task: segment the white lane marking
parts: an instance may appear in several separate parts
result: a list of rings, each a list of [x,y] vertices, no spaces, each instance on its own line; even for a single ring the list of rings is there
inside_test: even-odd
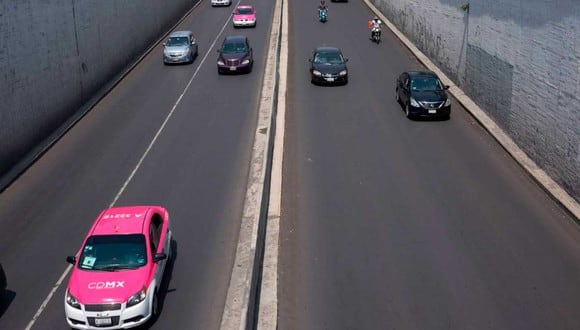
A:
[[[278,328],[278,270],[279,232],[281,217],[282,175],[284,147],[287,80],[288,60],[288,6],[287,1],[283,1],[282,8],[282,28],[280,44],[279,79],[276,113],[276,128],[274,141],[269,200],[263,264],[262,271],[262,279],[260,292],[257,330],[274,330]]]
[[[220,37],[229,23],[229,18],[228,18],[217,35],[198,66],[184,89],[168,114],[138,162],[127,179],[125,181],[113,200],[109,205],[109,208],[114,206],[139,169],[160,135],[179,104],[195,78]],[[69,265],[62,274],[37,311],[24,330],[30,330],[42,313],[72,268],[72,265]],[[239,3],[241,0],[238,0],[238,5]]]

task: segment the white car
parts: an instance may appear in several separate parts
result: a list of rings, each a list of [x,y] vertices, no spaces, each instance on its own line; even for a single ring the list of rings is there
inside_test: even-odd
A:
[[[230,6],[231,4],[231,0],[211,0],[211,5],[215,7],[216,6]]]

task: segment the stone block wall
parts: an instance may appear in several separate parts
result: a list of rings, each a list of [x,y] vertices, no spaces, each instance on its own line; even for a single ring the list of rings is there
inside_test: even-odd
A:
[[[580,201],[580,0],[371,0],[386,16],[502,127],[529,156],[576,199]],[[469,12],[463,11],[460,6],[469,2]]]
[[[194,5],[196,1],[186,0],[0,0],[0,177],[33,148],[41,143],[90,99],[100,88],[132,63]]]

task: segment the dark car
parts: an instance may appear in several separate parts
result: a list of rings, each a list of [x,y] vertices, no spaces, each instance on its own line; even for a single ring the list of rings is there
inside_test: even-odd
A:
[[[336,84],[348,84],[348,70],[346,64],[349,61],[343,55],[340,49],[335,47],[318,47],[313,51],[312,58],[309,59],[310,65],[311,83]]]
[[[3,269],[1,263],[0,266],[0,297],[2,297],[6,289],[7,285],[7,281],[6,276]]]
[[[227,36],[218,50],[217,68],[219,74],[243,72],[251,72],[253,65],[253,55],[248,38],[244,36]]]
[[[449,87],[443,84],[436,74],[432,72],[418,71],[410,71],[408,72],[403,72],[398,78],[396,82],[396,99],[404,108],[406,115],[410,119],[421,116],[430,116],[448,119],[450,117],[451,103],[446,91]]]

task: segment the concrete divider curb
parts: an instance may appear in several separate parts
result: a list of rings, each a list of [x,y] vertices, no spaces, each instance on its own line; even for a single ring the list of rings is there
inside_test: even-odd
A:
[[[258,113],[258,120],[255,133],[241,224],[235,257],[220,326],[224,330],[235,330],[250,329],[254,327],[260,277],[260,273],[266,223],[268,192],[270,177],[272,149],[272,138],[275,130],[274,121],[278,80],[277,73],[279,50],[282,0],[276,0],[271,28],[265,71],[263,80]]]
[[[495,122],[448,77],[423,53],[391,22],[374,5],[370,0],[363,0],[366,4],[385,24],[400,41],[416,56],[418,60],[430,70],[436,73],[446,85],[450,86],[450,92],[462,105],[498,142],[528,173],[542,188],[552,196],[552,198],[566,208],[570,214],[576,218],[576,222],[580,217],[580,204],[573,198],[529,157]]]
[[[288,6],[287,1],[283,0],[282,9],[282,29],[280,41],[279,80],[277,102],[276,127],[274,141],[270,187],[264,255],[257,325],[257,330],[277,330],[278,312],[278,263],[279,229],[281,217],[282,177],[283,158],[285,127],[286,97],[286,90],[288,63]]]

